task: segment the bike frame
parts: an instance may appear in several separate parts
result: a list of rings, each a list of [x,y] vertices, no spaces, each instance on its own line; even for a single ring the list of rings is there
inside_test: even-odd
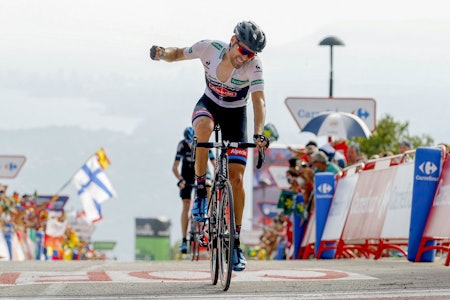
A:
[[[234,213],[234,205],[231,184],[229,180],[229,170],[228,166],[229,160],[227,150],[233,148],[251,148],[257,145],[253,143],[222,141],[220,126],[216,125],[214,129],[215,135],[215,142],[211,143],[199,143],[195,136],[193,143],[193,161],[195,161],[195,152],[196,147],[211,148],[216,148],[216,163],[214,173],[214,180],[208,204],[208,226],[211,275],[212,284],[216,285],[220,274],[220,280],[224,291],[228,290],[231,281],[232,267],[232,258],[234,247],[234,242],[237,237],[236,235]],[[264,160],[264,149],[260,147],[257,168],[260,168]]]

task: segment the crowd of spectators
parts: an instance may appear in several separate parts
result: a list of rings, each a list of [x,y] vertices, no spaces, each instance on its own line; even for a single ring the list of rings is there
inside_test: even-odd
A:
[[[301,206],[302,214],[302,223],[307,223],[310,218],[315,206],[314,199],[314,174],[321,172],[330,172],[339,177],[343,175],[346,169],[351,166],[362,166],[362,168],[369,166],[375,159],[388,157],[392,160],[391,164],[395,164],[412,161],[413,155],[412,146],[410,142],[405,140],[399,143],[398,153],[394,153],[385,151],[379,154],[369,157],[361,151],[360,146],[354,142],[340,141],[319,146],[313,141],[308,142],[304,148],[296,149],[288,147],[292,154],[285,176],[289,186],[289,191],[302,196],[304,202],[295,204],[295,200],[291,199],[290,204]],[[275,257],[274,251],[285,237],[288,224],[285,220],[298,208],[294,207],[292,211],[284,209],[273,221],[269,228],[266,228],[261,237],[261,247],[266,249],[269,257]],[[286,196],[286,191],[282,191],[279,201],[278,208],[285,206]]]
[[[17,192],[8,195],[8,186],[0,184],[0,251],[0,260],[84,260],[105,259],[104,254],[94,250],[90,242],[90,237],[80,233],[77,229],[82,221],[75,216],[70,218],[63,209],[54,210],[51,200],[39,204],[37,193],[33,195],[23,194],[22,196]],[[93,226],[90,224],[84,224],[87,226]]]

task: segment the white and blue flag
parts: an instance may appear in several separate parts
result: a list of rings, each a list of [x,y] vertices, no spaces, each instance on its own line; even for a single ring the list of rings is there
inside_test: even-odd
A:
[[[79,195],[83,206],[85,218],[92,223],[102,219],[101,204],[109,199],[117,196],[116,192],[114,188],[101,167],[96,156],[92,156],[73,177],[73,182],[78,194]]]

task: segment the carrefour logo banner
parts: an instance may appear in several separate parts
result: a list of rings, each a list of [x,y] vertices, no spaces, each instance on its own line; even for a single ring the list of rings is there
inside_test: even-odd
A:
[[[334,192],[335,186],[335,177],[333,173],[325,172],[315,174],[315,181],[316,211],[316,235],[315,252],[317,256],[319,247],[327,219],[329,210]],[[334,256],[334,252],[330,252],[332,253],[327,253],[327,257],[322,256],[319,258],[331,258]]]
[[[433,161],[430,159],[433,157],[423,157],[424,161],[420,161],[415,172],[415,179],[421,181],[421,180],[426,181],[438,181],[438,180],[440,173],[440,160],[439,162]]]
[[[442,153],[441,149],[421,147],[416,150],[413,191],[411,214],[409,243],[408,244],[408,260],[415,261],[418,250],[432,203],[438,183],[442,168]],[[423,254],[419,261],[432,261],[434,257],[433,253],[430,252]]]
[[[332,197],[334,193],[334,185],[335,183],[334,174],[330,173],[319,173],[315,175],[316,185],[316,199],[327,198],[332,198]]]

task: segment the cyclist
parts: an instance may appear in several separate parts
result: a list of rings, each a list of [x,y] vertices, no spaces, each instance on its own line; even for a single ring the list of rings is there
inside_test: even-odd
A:
[[[268,147],[270,141],[263,134],[265,118],[265,104],[263,70],[261,60],[257,54],[263,50],[266,45],[266,36],[259,26],[252,21],[241,21],[235,27],[229,43],[215,40],[202,40],[189,47],[184,48],[153,46],[150,50],[150,57],[154,60],[163,60],[169,62],[194,59],[200,59],[204,67],[206,83],[205,91],[193,110],[192,120],[198,142],[208,142],[216,123],[221,125],[223,141],[247,142],[247,117],[246,108],[250,94],[252,100],[254,115],[254,133],[253,137],[258,147]],[[229,153],[229,172],[235,204],[236,240],[233,258],[233,270],[240,271],[245,269],[246,261],[240,245],[239,235],[241,229],[245,198],[245,194],[243,180],[248,151],[244,149],[231,149]],[[197,148],[196,153],[195,170],[198,189],[192,212],[197,219],[204,219],[207,212],[207,202],[205,185],[207,165],[207,149]]]
[[[187,253],[187,233],[189,218],[189,207],[190,209],[192,191],[195,180],[195,175],[194,166],[192,162],[191,147],[194,135],[194,131],[192,127],[188,127],[183,131],[184,139],[178,143],[175,159],[172,168],[173,173],[178,180],[177,185],[180,190],[180,195],[183,205],[181,216],[181,222],[182,242],[180,248],[180,253]],[[209,150],[209,157],[212,163],[215,164],[215,158],[213,152]],[[181,164],[181,174],[180,171],[180,162]]]

